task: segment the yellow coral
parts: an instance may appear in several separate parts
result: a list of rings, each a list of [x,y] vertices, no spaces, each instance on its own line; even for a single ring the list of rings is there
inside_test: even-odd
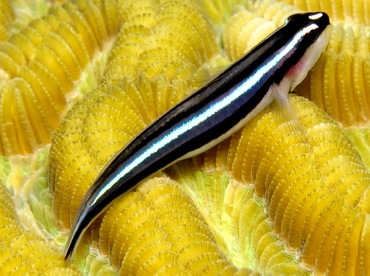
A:
[[[0,124],[1,165],[0,176],[0,229],[1,244],[0,270],[2,274],[46,273],[51,274],[172,274],[176,273],[212,275],[218,273],[234,275],[257,274],[369,274],[369,225],[370,167],[367,119],[369,115],[368,86],[368,12],[361,1],[331,1],[327,2],[259,0],[255,1],[103,0],[65,2],[61,4],[46,2],[23,17],[19,8],[23,0],[13,0],[0,3],[0,27],[0,76],[1,89]],[[291,13],[320,9],[329,13],[334,25],[330,44],[312,71],[296,92],[314,101],[291,95],[288,109],[273,103],[231,138],[202,155],[179,163],[158,174],[112,204],[83,237],[72,266],[64,263],[62,253],[66,236],[85,192],[111,157],[141,130],[205,81],[204,73],[212,75],[213,66],[218,67],[237,59],[282,23]],[[50,152],[47,146],[54,131]]]
[[[6,0],[0,3],[0,41],[3,41],[7,39],[8,37],[8,29],[11,24],[11,23],[14,18],[14,12],[11,5],[10,1]]]
[[[52,271],[62,271],[68,275],[80,275],[71,268],[67,268],[63,258],[58,251],[49,241],[44,239],[25,229],[23,227],[16,214],[16,210],[9,192],[3,184],[0,187],[1,198],[0,199],[0,232],[2,243],[1,241],[0,249],[2,253],[0,259],[0,270],[3,275],[19,275],[29,273],[29,274],[38,273],[52,273]]]
[[[1,87],[0,124],[1,133],[0,138],[0,153],[4,155],[33,153],[37,148],[50,142],[50,136],[52,132],[58,125],[66,107],[66,95],[72,92],[75,83],[80,78],[82,71],[91,60],[98,49],[102,49],[104,42],[116,31],[117,19],[114,9],[109,6],[115,3],[110,1],[85,2],[81,1],[76,4],[68,3],[50,9],[48,15],[41,19],[35,19],[25,28],[0,44],[0,67],[2,79],[8,80]],[[105,17],[109,17],[109,25],[104,23]]]
[[[112,256],[112,264],[120,267],[121,274],[153,274],[157,272],[164,275],[186,272],[190,275],[200,273],[213,274],[223,270],[232,275],[238,270],[230,264],[219,249],[210,231],[204,222],[202,217],[189,198],[176,183],[164,178],[154,178],[140,187],[137,192],[127,194],[125,199],[113,205],[106,213],[101,222],[99,247],[104,252]]]

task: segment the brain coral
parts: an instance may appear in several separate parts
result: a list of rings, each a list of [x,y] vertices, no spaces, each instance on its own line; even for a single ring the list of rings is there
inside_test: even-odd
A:
[[[212,0],[98,0],[50,1],[2,0],[0,4],[0,237],[0,271],[2,275],[44,274],[49,275],[94,275],[139,274],[143,275],[202,274],[206,275],[293,274],[370,274],[370,171],[370,131],[368,120],[370,114],[369,3],[360,0],[352,1],[334,0],[330,1]],[[289,15],[297,12],[322,10],[329,14],[334,28],[328,47],[306,79],[291,96],[287,107],[274,102],[229,139],[200,156],[180,162],[157,174],[117,200],[93,224],[83,238],[71,263],[63,260],[63,249],[73,220],[83,196],[98,174],[115,153],[156,118],[241,56],[284,22]]]

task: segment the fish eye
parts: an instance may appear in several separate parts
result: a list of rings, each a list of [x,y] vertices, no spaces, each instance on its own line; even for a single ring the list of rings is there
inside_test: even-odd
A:
[[[294,14],[290,16],[286,19],[286,23],[297,22],[302,22],[302,20],[303,20],[308,17],[305,17],[305,14]]]
[[[288,17],[286,21],[286,23],[291,23],[293,22],[302,25],[310,23],[315,23],[322,29],[323,29],[328,25],[330,24],[329,16],[326,13],[322,12],[314,12],[312,13],[294,14]]]

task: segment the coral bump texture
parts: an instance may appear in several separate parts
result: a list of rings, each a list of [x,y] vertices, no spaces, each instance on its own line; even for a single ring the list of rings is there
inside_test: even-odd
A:
[[[326,1],[322,4],[310,1],[172,0],[100,0],[48,1],[2,0],[0,7],[0,275],[42,274],[47,275],[172,275],[178,273],[190,275],[309,274],[354,275],[370,273],[370,158],[370,129],[368,123],[370,112],[369,14],[370,6],[366,1]],[[199,156],[179,162],[145,181],[135,190],[125,194],[112,204],[88,229],[71,263],[64,262],[63,249],[72,223],[85,193],[112,156],[155,119],[198,88],[276,29],[290,14],[321,10],[329,14],[333,27],[329,45],[305,80],[290,97],[287,106],[274,102],[229,139]]]

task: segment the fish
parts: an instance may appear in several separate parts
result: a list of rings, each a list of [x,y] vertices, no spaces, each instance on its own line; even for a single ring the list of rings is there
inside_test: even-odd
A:
[[[330,37],[331,27],[328,15],[322,11],[290,15],[285,23],[222,73],[161,116],[146,128],[117,153],[109,162],[98,176],[83,198],[71,229],[65,249],[65,260],[71,259],[80,239],[91,224],[109,205],[121,195],[133,189],[148,177],[178,161],[195,156],[208,150],[224,140],[240,129],[274,99],[287,99],[289,94],[306,76],[327,46]]]

